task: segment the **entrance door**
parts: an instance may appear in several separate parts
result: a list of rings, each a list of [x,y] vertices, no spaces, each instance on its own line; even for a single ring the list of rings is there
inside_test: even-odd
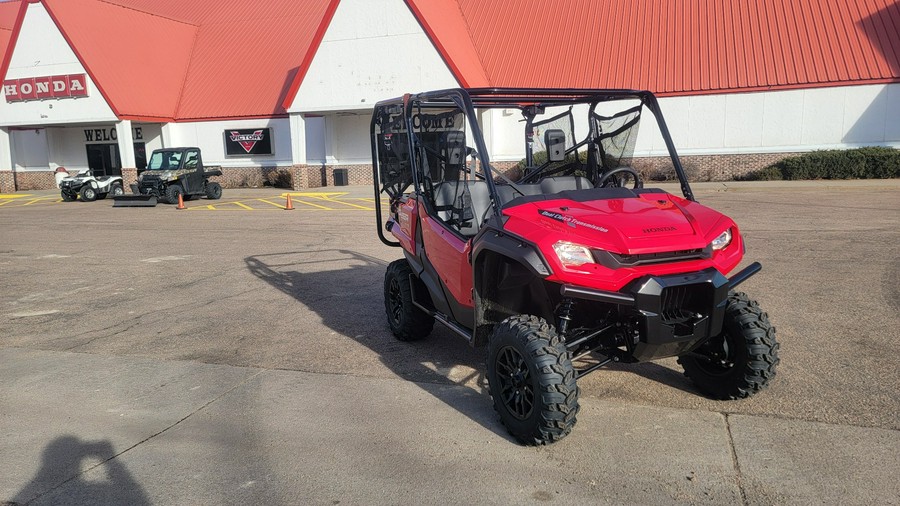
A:
[[[88,165],[95,177],[116,175],[121,177],[121,163],[118,146],[117,144],[91,144],[86,145]]]

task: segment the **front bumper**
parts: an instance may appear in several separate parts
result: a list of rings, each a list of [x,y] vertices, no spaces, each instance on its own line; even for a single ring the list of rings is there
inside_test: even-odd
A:
[[[708,338],[721,333],[729,291],[760,270],[759,264],[755,263],[728,279],[714,268],[692,273],[664,276],[647,276],[634,281],[621,292],[610,292],[566,285],[560,289],[563,296],[617,305],[621,315],[633,322],[637,332],[635,339],[628,347],[634,361],[647,361],[684,354],[700,345]]]
[[[132,192],[135,194],[144,195],[150,195],[158,197],[162,197],[164,190],[164,184],[159,178],[144,178],[136,184],[131,185]]]

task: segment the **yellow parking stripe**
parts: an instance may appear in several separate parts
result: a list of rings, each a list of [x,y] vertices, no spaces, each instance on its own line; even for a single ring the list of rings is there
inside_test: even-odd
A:
[[[253,208],[244,204],[240,202],[232,202],[238,206],[247,210],[254,210]]]
[[[33,194],[0,194],[0,199],[17,199],[22,198],[33,197]]]
[[[256,199],[258,200],[276,207],[280,209],[285,209],[286,205],[283,205],[277,204],[268,200],[260,198],[261,199]]]
[[[323,198],[322,200],[329,202],[338,203],[344,205],[350,206],[356,208],[367,210],[374,210],[373,208],[369,207],[362,206],[341,200],[334,200],[327,198]]]
[[[315,207],[320,209],[327,210],[334,210],[334,209],[316,204],[302,200],[300,200],[292,199],[292,202],[300,203]]]

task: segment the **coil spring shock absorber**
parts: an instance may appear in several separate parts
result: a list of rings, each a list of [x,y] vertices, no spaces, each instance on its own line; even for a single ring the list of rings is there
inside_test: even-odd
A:
[[[557,312],[557,329],[560,336],[565,338],[567,334],[569,325],[572,318],[572,313],[576,304],[574,299],[567,297],[560,302]]]

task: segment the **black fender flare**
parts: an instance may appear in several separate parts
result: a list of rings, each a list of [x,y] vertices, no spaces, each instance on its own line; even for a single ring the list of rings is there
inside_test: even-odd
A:
[[[498,267],[514,265],[513,269],[523,273],[528,272],[526,278],[530,278],[523,287],[527,290],[539,290],[544,293],[544,279],[553,273],[537,246],[523,239],[493,227],[484,227],[475,239],[471,259],[473,270],[473,298],[475,309],[475,325],[472,342],[474,346],[486,345],[494,325],[507,316],[511,316],[510,309],[514,311],[534,304],[524,303],[506,305],[506,296],[501,295]],[[540,311],[532,311],[538,313],[546,313],[547,307]],[[546,299],[546,297],[536,297],[536,299]]]

